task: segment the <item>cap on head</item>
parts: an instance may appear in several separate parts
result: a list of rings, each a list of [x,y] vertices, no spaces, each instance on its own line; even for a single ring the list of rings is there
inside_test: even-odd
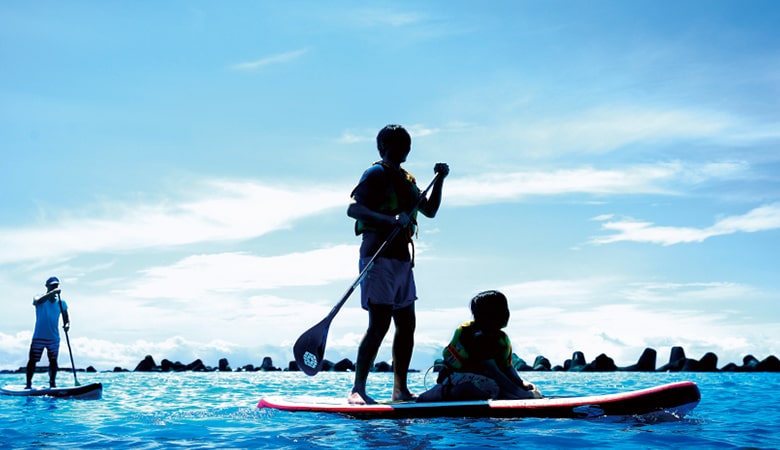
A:
[[[50,277],[46,280],[45,286],[50,289],[55,288],[60,284],[60,280],[57,277],[54,276]]]
[[[377,147],[381,156],[384,156],[387,150],[391,148],[399,150],[405,150],[407,153],[411,146],[411,137],[405,128],[400,125],[392,124],[382,127],[377,136]]]
[[[484,329],[492,329],[497,330],[507,326],[510,314],[507,299],[503,293],[493,290],[478,293],[471,301],[471,310],[477,325]]]

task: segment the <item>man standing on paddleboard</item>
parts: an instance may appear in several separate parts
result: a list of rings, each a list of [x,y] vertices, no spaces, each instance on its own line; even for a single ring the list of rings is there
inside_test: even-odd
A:
[[[45,348],[49,362],[49,379],[50,387],[56,387],[55,381],[58,368],[57,362],[60,340],[58,326],[60,314],[63,318],[63,327],[67,331],[69,327],[69,316],[66,302],[59,298],[59,279],[55,277],[49,277],[46,282],[47,293],[42,296],[34,298],[33,303],[36,309],[36,322],[29,352],[29,358],[26,368],[26,388],[30,389],[33,376],[35,372],[36,364],[41,358]]]
[[[362,236],[360,251],[360,272],[373,259],[372,265],[361,282],[361,306],[369,312],[368,328],[359,346],[356,363],[354,384],[348,402],[356,404],[376,403],[366,392],[367,377],[392,320],[395,326],[393,345],[393,362],[394,380],[392,400],[410,400],[416,397],[408,389],[407,376],[414,346],[416,288],[412,270],[413,264],[413,237],[416,233],[417,210],[430,219],[435,216],[441,204],[443,181],[450,171],[447,163],[437,163],[434,167],[436,178],[429,198],[419,198],[420,191],[413,176],[401,167],[411,150],[411,136],[401,125],[387,125],[377,134],[377,146],[381,159],[366,170],[351,195],[353,200],[347,211],[348,216],[356,220],[355,233]],[[401,231],[394,234],[396,227]]]

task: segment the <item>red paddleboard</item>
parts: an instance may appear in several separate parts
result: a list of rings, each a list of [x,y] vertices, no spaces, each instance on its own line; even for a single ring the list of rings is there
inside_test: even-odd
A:
[[[257,407],[292,412],[334,413],[363,419],[382,418],[480,417],[514,418],[519,417],[559,418],[590,418],[610,416],[637,416],[681,418],[694,409],[700,400],[700,391],[694,382],[678,382],[629,392],[576,397],[517,400],[455,401],[437,402],[390,402],[371,405],[354,405],[347,403],[346,398],[333,398],[308,396],[288,397],[263,397]]]

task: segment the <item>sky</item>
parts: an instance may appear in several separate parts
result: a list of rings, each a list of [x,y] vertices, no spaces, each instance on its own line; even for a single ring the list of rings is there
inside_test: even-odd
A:
[[[668,361],[671,346],[682,346],[691,359],[716,352],[719,367],[750,354],[760,359],[780,354],[780,64],[780,3],[773,1],[538,1],[328,2],[206,1],[124,2],[0,1],[0,369],[24,366],[35,320],[32,297],[43,293],[46,278],[57,275],[73,321],[69,335],[76,367],[133,368],[145,355],[187,363],[199,358],[213,367],[225,356],[234,368],[270,357],[276,367],[287,367],[295,340],[329,312],[356,279],[359,239],[346,212],[350,193],[365,169],[378,159],[375,135],[387,123],[403,124],[412,136],[412,151],[405,166],[424,188],[432,178],[435,162],[449,163],[441,210],[434,219],[422,218],[416,242],[417,326],[412,368],[427,370],[460,323],[470,319],[469,299],[481,290],[500,289],[510,300],[509,334],[516,354],[530,363],[540,354],[556,365],[581,350],[589,362],[604,352],[620,367],[635,363],[646,346],[658,350],[658,367]],[[354,360],[368,319],[355,292],[332,323],[325,358]],[[377,359],[391,362],[392,328]],[[69,362],[63,344],[59,364]]]

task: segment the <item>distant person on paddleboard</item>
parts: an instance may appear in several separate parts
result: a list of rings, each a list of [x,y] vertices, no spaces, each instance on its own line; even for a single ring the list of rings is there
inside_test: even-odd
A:
[[[508,324],[510,314],[506,297],[499,291],[492,290],[479,293],[472,299],[470,304],[473,320],[458,327],[450,343],[443,351],[444,368],[440,371],[436,386],[420,395],[419,402],[441,401],[456,401],[498,399],[519,399],[542,398],[542,394],[533,385],[522,380],[512,364],[512,349],[509,337],[502,331]]]
[[[393,345],[393,362],[394,380],[392,400],[411,400],[415,398],[407,387],[407,376],[414,346],[416,288],[413,273],[413,247],[412,238],[415,234],[417,211],[430,218],[435,216],[441,204],[443,182],[450,170],[446,163],[436,163],[433,170],[437,175],[430,196],[422,200],[414,177],[401,167],[411,150],[411,136],[401,125],[387,125],[377,134],[377,146],[381,159],[366,170],[351,195],[353,200],[347,211],[348,216],[356,220],[355,233],[362,236],[360,251],[360,272],[397,227],[402,228],[378,256],[361,282],[361,306],[369,312],[368,328],[359,346],[355,369],[354,385],[347,401],[356,404],[372,404],[377,402],[365,393],[368,375],[392,320],[395,326]],[[414,211],[419,199],[419,207]]]
[[[63,318],[63,327],[67,331],[70,324],[66,301],[59,299],[60,290],[59,286],[60,282],[57,277],[51,277],[46,280],[47,293],[42,296],[34,298],[33,303],[36,313],[36,322],[29,352],[29,358],[26,368],[26,388],[30,389],[33,376],[35,372],[36,364],[41,358],[45,348],[49,362],[49,383],[52,388],[56,387],[56,378],[58,367],[57,363],[60,340],[60,334],[58,328],[59,320],[61,313]]]

